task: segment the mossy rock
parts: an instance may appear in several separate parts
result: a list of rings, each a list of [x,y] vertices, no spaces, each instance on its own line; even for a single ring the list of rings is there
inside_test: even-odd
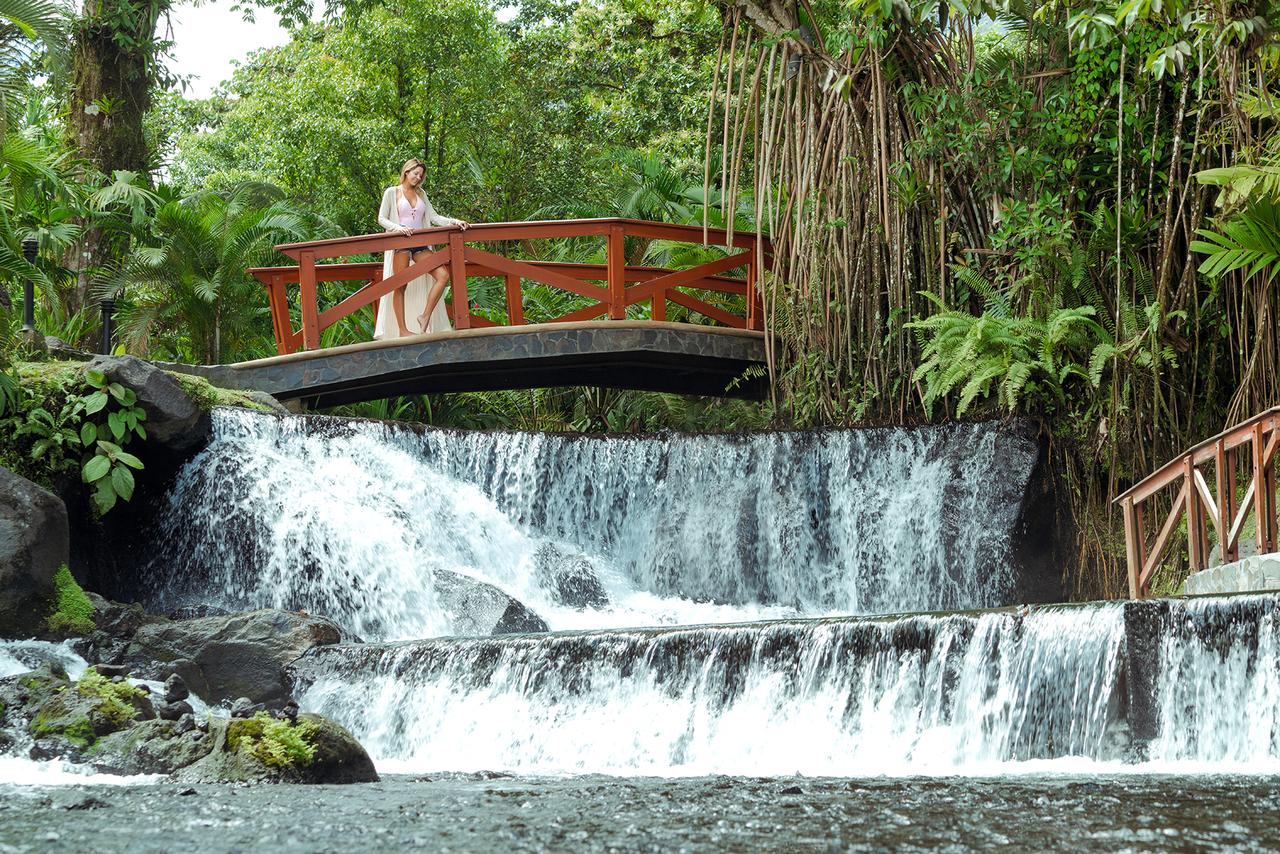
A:
[[[214,741],[210,754],[174,774],[175,781],[196,783],[241,782],[340,783],[370,782],[379,780],[371,759],[352,735],[334,722],[317,715],[300,715],[297,724],[288,724],[260,714],[252,718],[210,722]]]
[[[20,683],[26,695],[26,715],[29,721],[27,728],[33,738],[48,741],[51,752],[74,754],[90,749],[101,737],[128,728],[138,721],[155,717],[155,712],[144,692],[123,682],[111,682],[91,669],[76,684],[49,668],[21,677]]]
[[[156,719],[140,722],[129,728],[103,737],[93,746],[89,758],[96,769],[104,773],[125,774],[169,774],[191,765],[208,755],[214,749],[215,739],[210,733],[194,729],[183,731],[178,722]]]

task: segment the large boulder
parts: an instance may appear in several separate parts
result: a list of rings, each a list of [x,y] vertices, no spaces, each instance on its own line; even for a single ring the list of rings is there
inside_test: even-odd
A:
[[[44,621],[54,606],[53,576],[69,559],[69,529],[66,508],[56,495],[0,466],[0,636],[31,636],[42,630]]]
[[[185,391],[176,379],[148,362],[131,356],[97,356],[87,364],[87,368],[101,371],[109,380],[130,388],[137,394],[139,404],[147,413],[145,425],[148,441],[175,452],[186,452],[204,443],[209,433],[208,416]]]
[[[465,636],[480,636],[549,631],[544,620],[526,606],[491,584],[447,570],[437,569],[434,573],[434,583],[437,599],[452,623],[454,634]]]
[[[607,607],[610,600],[591,561],[584,554],[570,554],[547,542],[534,554],[535,573],[539,584],[549,591],[554,602],[580,610],[588,608],[598,609]]]
[[[285,667],[312,647],[340,642],[342,633],[336,624],[322,617],[273,609],[145,625],[135,632],[124,661],[159,680],[177,672],[193,693],[211,703],[246,697],[253,702],[275,708],[289,699],[290,685]]]

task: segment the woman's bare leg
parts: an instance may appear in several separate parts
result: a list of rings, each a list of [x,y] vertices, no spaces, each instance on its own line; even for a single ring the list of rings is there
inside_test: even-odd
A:
[[[420,325],[425,331],[436,306],[443,297],[444,290],[450,278],[447,268],[443,264],[430,272],[433,281],[429,292],[425,311],[418,319]]]
[[[396,289],[393,293],[392,301],[395,321],[401,337],[409,336],[413,334],[407,327],[405,317],[405,301],[406,285]],[[396,251],[393,255],[393,261],[392,265],[393,275],[401,272],[409,267],[410,253],[402,251]]]

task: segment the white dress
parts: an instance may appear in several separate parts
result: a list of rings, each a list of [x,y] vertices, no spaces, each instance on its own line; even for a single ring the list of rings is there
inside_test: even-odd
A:
[[[425,310],[432,280],[431,275],[423,275],[410,281],[405,289],[405,324],[412,335],[452,331],[452,326],[442,297],[429,318],[425,329],[419,325],[418,318]],[[393,339],[400,337],[393,306],[394,291],[380,297],[374,335],[375,340]],[[401,201],[397,185],[385,190],[378,221],[389,231],[400,228]],[[403,226],[422,227],[428,222],[434,225],[456,225],[461,221],[437,214],[426,195],[419,189],[418,222],[404,222]],[[383,279],[393,276],[393,252],[387,250],[384,254]]]

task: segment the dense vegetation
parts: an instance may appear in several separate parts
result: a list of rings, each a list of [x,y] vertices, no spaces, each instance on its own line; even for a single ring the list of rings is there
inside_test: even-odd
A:
[[[376,198],[409,155],[429,163],[428,187],[439,210],[476,221],[619,214],[760,229],[773,235],[782,267],[766,280],[768,323],[782,338],[773,363],[775,398],[762,407],[596,390],[559,390],[406,398],[360,407],[361,413],[467,426],[615,430],[909,422],[1010,413],[1046,416],[1084,559],[1068,576],[1076,595],[1123,594],[1121,528],[1110,498],[1187,445],[1280,400],[1280,134],[1276,134],[1280,4],[1194,0],[960,4],[887,0],[758,5],[732,0],[530,0],[512,5],[481,0],[351,0],[317,23],[296,0],[257,4],[295,24],[290,44],[254,54],[211,99],[185,99],[165,63],[164,3],[115,0],[69,20],[45,0],[1,0],[0,57],[0,281],[0,303],[13,299],[24,276],[37,281],[40,331],[92,347],[99,296],[119,299],[122,346],[132,354],[226,362],[272,352],[265,300],[244,267],[271,262],[275,242],[373,230]],[[326,332],[329,343],[368,338],[368,318],[355,318]],[[522,250],[557,257],[587,257],[598,248],[569,244]],[[34,269],[19,254],[22,237],[40,241]]]

